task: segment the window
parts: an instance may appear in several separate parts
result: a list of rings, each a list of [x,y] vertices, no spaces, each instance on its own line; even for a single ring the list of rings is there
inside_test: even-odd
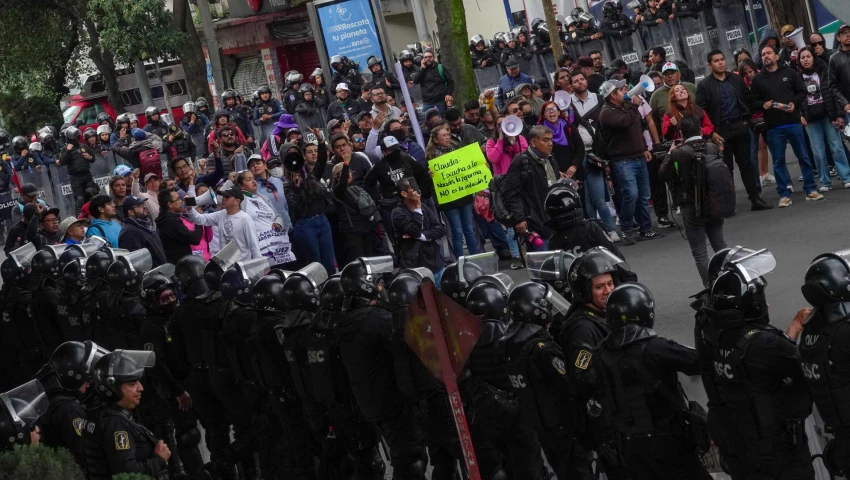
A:
[[[70,106],[62,112],[63,116],[64,123],[68,123],[70,124],[76,115],[80,110],[80,106]]]
[[[83,125],[86,125],[96,123],[96,119],[97,115],[103,111],[103,104],[98,103],[85,108],[84,108],[78,117],[78,121],[81,120]]]

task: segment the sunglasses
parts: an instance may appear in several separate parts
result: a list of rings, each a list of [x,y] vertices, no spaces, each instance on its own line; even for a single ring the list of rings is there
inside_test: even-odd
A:
[[[820,41],[818,42],[812,42],[812,47],[817,46],[825,46],[825,42],[824,41]]]
[[[362,143],[366,141],[366,139],[364,138],[356,138],[351,140],[355,143]]]
[[[222,138],[229,138],[235,136],[231,133],[226,133],[219,136]]]

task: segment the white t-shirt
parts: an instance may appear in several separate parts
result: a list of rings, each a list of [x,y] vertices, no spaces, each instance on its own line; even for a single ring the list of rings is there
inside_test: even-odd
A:
[[[222,245],[226,245],[231,241],[235,241],[239,247],[242,254],[241,261],[262,257],[253,220],[247,213],[241,211],[229,216],[225,210],[221,210],[207,214],[200,214],[193,208],[188,208],[187,212],[188,218],[197,225],[210,226],[214,227],[214,234],[217,238],[216,247],[214,252],[212,242],[210,246],[210,254],[215,255]]]

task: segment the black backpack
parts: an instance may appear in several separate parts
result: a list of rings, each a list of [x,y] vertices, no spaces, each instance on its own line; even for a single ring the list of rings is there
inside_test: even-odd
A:
[[[728,167],[714,148],[710,153],[705,145],[695,149],[695,159],[693,168],[695,195],[695,213],[698,218],[711,219],[720,219],[729,218],[735,214],[736,195],[733,177]]]
[[[338,199],[343,206],[373,223],[381,221],[382,217],[373,199],[365,190],[360,187],[352,185],[346,186],[346,193],[354,202],[356,209],[349,207],[347,203]]]
[[[489,184],[490,202],[491,211],[496,221],[505,226],[514,226],[522,220],[513,218],[504,201],[503,187],[505,174],[498,176],[494,176]],[[530,163],[528,159],[524,157],[522,171],[522,182],[528,177],[530,170]]]
[[[592,138],[592,153],[599,158],[605,160],[610,160],[608,153],[608,136],[605,131],[600,122],[596,122],[592,127],[595,127]]]

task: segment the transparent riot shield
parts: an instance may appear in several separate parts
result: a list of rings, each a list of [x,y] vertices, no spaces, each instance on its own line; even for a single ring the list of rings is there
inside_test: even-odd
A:
[[[485,90],[498,87],[499,81],[503,73],[500,66],[493,66],[485,68],[473,70],[475,76],[476,86],[478,87],[478,91],[485,91]]]
[[[612,54],[606,44],[604,36],[602,38],[584,43],[578,44],[578,50],[579,56],[590,56],[591,52],[598,50],[602,55],[604,63],[609,64],[613,59],[617,57]]]
[[[301,129],[302,135],[306,136],[310,132],[309,128],[319,128],[324,132],[327,126],[327,122],[324,111],[320,109],[309,112],[297,113],[292,117]]]
[[[200,158],[204,158],[208,155],[207,148],[207,138],[203,132],[197,132],[190,135],[190,137],[194,145],[195,145],[196,157]]]
[[[755,54],[753,46],[750,41],[747,15],[744,6],[739,2],[732,0],[721,0],[719,8],[714,8],[713,11],[717,26],[720,48],[726,56],[727,60],[733,60],[733,52],[743,47]],[[734,66],[729,66],[728,69],[736,68]]]
[[[637,32],[626,36],[607,37],[607,43],[614,57],[622,59],[627,65],[631,71],[643,73],[644,68],[641,59],[644,52],[643,43]]]
[[[546,73],[546,78],[549,82],[550,88],[554,88],[554,76],[558,69],[556,61],[553,52],[549,51],[542,54],[536,55],[538,57],[542,70]]]
[[[67,202],[61,196],[61,192],[57,190],[51,181],[49,172],[49,168],[57,168],[64,169],[64,167],[57,167],[53,165],[49,167],[43,166],[38,170],[33,169],[17,172],[21,184],[25,184],[32,183],[39,189],[39,197],[46,202],[48,206],[60,209],[60,217],[64,218],[75,213],[74,202],[72,197],[69,193]],[[18,198],[17,194],[13,197]]]
[[[91,166],[91,174],[98,187],[99,188],[109,184],[108,183],[113,174],[115,167],[123,163],[123,159],[121,159],[114,152],[110,151],[101,158],[99,157]]]
[[[679,17],[673,21],[678,30],[677,35],[684,55],[684,59],[693,71],[698,79],[706,75],[707,67],[706,55],[711,49],[704,17],[701,14],[698,18],[688,17]]]
[[[678,28],[675,23],[675,20],[666,20],[661,24],[641,24],[640,32],[647,49],[648,50],[656,46],[661,46],[665,49],[667,61],[684,60],[684,58],[678,36]]]

